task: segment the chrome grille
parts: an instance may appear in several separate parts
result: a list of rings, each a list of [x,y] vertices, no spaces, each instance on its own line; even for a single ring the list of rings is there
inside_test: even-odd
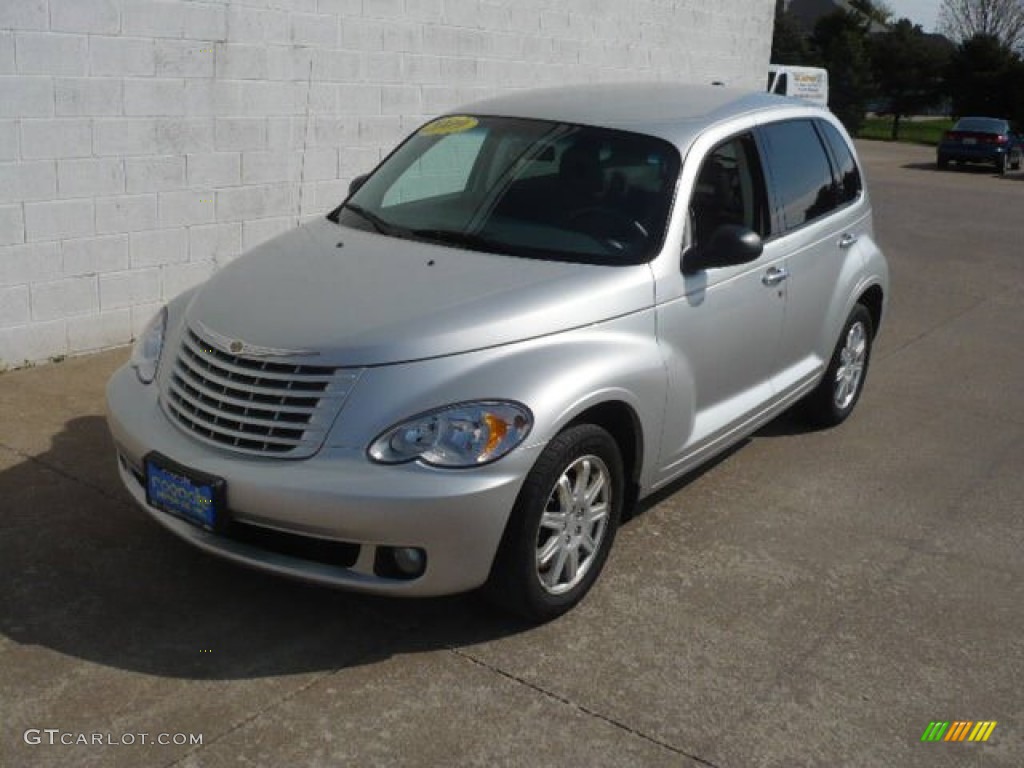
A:
[[[230,354],[214,347],[191,329],[186,329],[172,369],[165,379],[161,399],[167,413],[178,426],[205,442],[244,453],[299,458],[312,455],[319,447],[360,372],[328,366],[275,362],[259,358]]]

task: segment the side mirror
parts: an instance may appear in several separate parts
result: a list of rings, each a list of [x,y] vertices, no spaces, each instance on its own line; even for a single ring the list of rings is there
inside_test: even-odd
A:
[[[757,260],[763,252],[763,243],[759,235],[751,229],[735,225],[722,225],[713,232],[706,244],[689,249],[683,256],[682,263],[683,272],[689,274],[703,270],[745,264]]]
[[[350,196],[356,192],[365,182],[368,178],[370,174],[363,174],[358,176],[357,176],[351,180],[348,191]]]

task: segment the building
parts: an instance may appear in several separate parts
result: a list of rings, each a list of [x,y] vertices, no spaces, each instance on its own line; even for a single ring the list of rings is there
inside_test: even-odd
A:
[[[349,178],[370,169],[409,130],[456,105],[503,89],[572,82],[631,79],[683,80],[762,88],[771,46],[773,3],[768,0],[633,0],[93,0],[9,0],[0,4],[0,369],[129,342],[163,302],[196,283],[247,248],[334,207],[345,196]]]

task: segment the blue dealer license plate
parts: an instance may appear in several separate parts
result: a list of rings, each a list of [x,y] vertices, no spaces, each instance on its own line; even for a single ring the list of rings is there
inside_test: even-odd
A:
[[[145,457],[146,485],[146,494],[149,505],[209,530],[215,530],[225,517],[226,484],[223,479],[184,467],[157,453],[150,453]]]

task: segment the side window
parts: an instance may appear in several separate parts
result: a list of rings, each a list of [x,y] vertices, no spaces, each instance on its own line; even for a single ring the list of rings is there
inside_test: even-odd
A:
[[[793,230],[836,209],[836,192],[828,157],[817,132],[810,120],[791,120],[767,125],[761,129],[766,140],[766,161],[775,191],[780,201],[785,229]]]
[[[836,174],[839,186],[837,191],[838,205],[844,205],[855,200],[862,189],[862,181],[860,171],[852,153],[846,141],[837,129],[830,123],[826,121],[818,121],[819,126],[830,147],[837,165]]]
[[[749,133],[730,139],[714,148],[706,157],[701,167],[691,200],[692,241],[696,244],[706,243],[715,229],[725,224],[744,226],[766,238],[770,233],[768,208],[763,175],[753,138]]]

